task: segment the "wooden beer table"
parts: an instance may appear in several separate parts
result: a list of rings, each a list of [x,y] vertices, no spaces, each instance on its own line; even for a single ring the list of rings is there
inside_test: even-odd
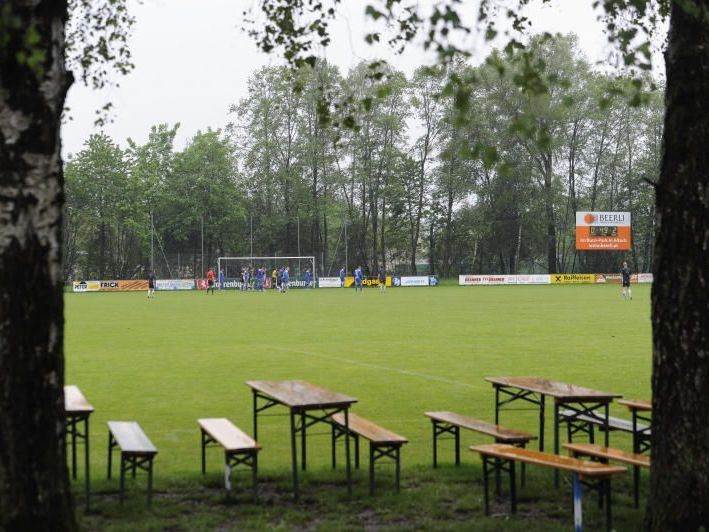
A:
[[[627,407],[630,411],[632,415],[633,431],[633,452],[639,454],[649,452],[651,447],[650,443],[652,418],[651,419],[652,405],[650,401],[640,400],[619,400],[618,403]],[[640,422],[644,422],[646,425],[639,428]]]
[[[71,448],[71,463],[72,477],[75,481],[77,477],[77,440],[83,440],[84,444],[84,464],[85,486],[85,508],[88,513],[90,506],[90,471],[89,448],[89,418],[95,409],[86,399],[77,386],[73,385],[66,385],[64,389],[65,417],[67,434],[70,438]],[[80,429],[83,424],[83,430]]]
[[[301,435],[301,468],[306,470],[306,430],[318,422],[332,424],[330,417],[341,412],[344,417],[346,464],[346,473],[349,496],[352,490],[350,454],[349,409],[358,399],[328,390],[300,380],[288,380],[284,381],[247,381],[246,383],[253,391],[253,438],[258,441],[258,414],[279,404],[290,410],[290,429],[293,487],[295,499],[299,498],[299,487],[297,445],[297,434]]]
[[[544,452],[545,401],[547,396],[554,399],[554,453],[559,454],[560,447],[559,436],[559,412],[562,407],[568,411],[567,420],[572,421],[580,416],[589,416],[598,418],[602,423],[605,429],[605,446],[609,447],[609,432],[608,428],[609,404],[616,398],[621,398],[623,394],[608,393],[570,384],[550,380],[538,377],[488,377],[484,379],[493,385],[495,392],[495,424],[499,424],[500,410],[505,406],[516,401],[524,401],[539,407],[539,450]],[[558,470],[555,474],[555,479],[558,486]]]

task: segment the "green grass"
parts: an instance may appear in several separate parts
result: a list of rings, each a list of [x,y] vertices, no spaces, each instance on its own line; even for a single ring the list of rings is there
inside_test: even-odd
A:
[[[442,287],[391,289],[383,296],[372,288],[359,295],[350,290],[291,291],[288,295],[226,292],[211,296],[201,292],[161,293],[151,302],[141,293],[66,294],[66,382],[78,385],[97,410],[92,417],[92,478],[97,494],[94,514],[82,519],[85,527],[126,529],[298,528],[487,529],[568,529],[571,525],[568,489],[553,490],[548,472],[532,469],[515,518],[507,519],[504,499],[495,507],[499,515],[483,519],[480,459],[463,449],[463,466],[431,470],[431,425],[422,412],[447,409],[491,420],[494,414],[493,388],[482,379],[486,376],[535,375],[643,399],[650,396],[651,348],[649,286],[635,286],[633,302],[622,301],[619,286]],[[259,439],[264,447],[259,462],[263,496],[255,506],[245,496],[247,476],[237,477],[235,502],[225,500],[220,488],[221,454],[215,449],[208,454],[208,476],[200,476],[198,417],[227,417],[249,433],[252,429],[251,396],[245,380],[302,379],[359,398],[353,411],[409,438],[402,454],[402,493],[390,494],[391,471],[382,470],[380,496],[366,497],[366,468],[355,476],[356,486],[353,502],[346,499],[342,473],[329,470],[329,437],[309,437],[309,471],[305,474],[304,497],[297,505],[289,499],[290,452],[286,417],[265,417],[259,424]],[[160,450],[155,464],[157,497],[151,510],[144,508],[144,478],[137,478],[127,504],[120,508],[115,498],[117,481],[105,482],[107,420],[137,420]],[[626,479],[616,489],[614,512],[618,529],[640,528],[642,513],[631,508]],[[502,411],[501,424],[536,432],[536,411]],[[464,432],[462,446],[490,442],[486,437]],[[588,503],[587,518],[602,524],[595,504]],[[613,443],[629,449],[629,438],[613,435]],[[442,460],[452,459],[450,444],[443,446]],[[623,408],[615,405],[610,413],[628,417]],[[551,421],[548,415],[547,442],[552,442]],[[81,482],[74,485],[79,502]]]

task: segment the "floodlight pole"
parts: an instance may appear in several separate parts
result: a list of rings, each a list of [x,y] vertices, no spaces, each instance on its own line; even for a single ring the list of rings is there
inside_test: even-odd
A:
[[[299,216],[297,216],[297,255],[300,256],[300,233]],[[298,273],[301,274],[300,258],[298,261]]]
[[[200,278],[204,273],[204,225],[203,214],[201,217],[201,267]]]
[[[250,262],[253,262],[253,217],[254,216],[250,215]]]
[[[150,222],[151,244],[151,254],[150,265],[151,271],[154,271],[154,228],[153,213],[151,208],[150,215]]]
[[[349,271],[348,266],[348,247],[347,226],[347,219],[345,219],[344,221],[344,225],[345,247],[345,269],[346,275]]]

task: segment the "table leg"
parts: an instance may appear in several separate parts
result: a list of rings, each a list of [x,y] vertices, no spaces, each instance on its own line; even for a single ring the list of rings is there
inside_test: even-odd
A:
[[[346,473],[348,488],[348,496],[352,496],[352,484],[350,450],[350,440],[349,421],[349,417],[348,410],[346,407],[344,411],[345,423],[345,430],[346,428],[345,437],[346,459]]]
[[[258,422],[257,418],[258,414],[257,407],[257,395],[255,390],[252,390],[253,419],[253,437],[256,442],[258,442]],[[254,453],[254,468],[258,467],[257,466],[258,460],[258,453]]]
[[[432,420],[433,438],[433,467],[437,469],[437,424],[435,420]]]
[[[77,450],[76,446],[77,430],[78,419],[73,416],[71,426],[71,434],[72,462],[72,479],[76,481],[77,475]]]
[[[293,483],[294,496],[296,500],[299,498],[299,486],[297,458],[296,428],[296,415],[295,413],[291,408],[290,413],[291,444],[292,465]]]
[[[499,426],[499,386],[495,386],[495,424]]]
[[[632,419],[633,441],[633,453],[639,453],[638,437],[637,428],[637,412],[634,408],[632,411]]]
[[[559,437],[559,403],[555,398],[554,403],[554,454],[559,454],[559,444],[560,446]],[[554,475],[555,479],[555,487],[559,487],[559,470],[555,469]]]
[[[540,406],[539,429],[539,450],[544,452],[544,445],[545,423],[545,395],[541,393],[540,398]]]
[[[516,480],[515,461],[511,460],[509,463],[510,471],[509,469],[510,479],[510,489],[511,509],[511,513],[514,514],[516,513],[516,502],[517,504],[516,495]]]
[[[85,443],[85,457],[84,455],[85,463],[84,465],[85,469],[85,509],[88,514],[90,507],[90,463],[89,440],[89,420],[88,416],[84,419]]]
[[[306,419],[305,412],[301,412],[301,467],[304,472],[306,469]]]
[[[107,478],[111,480],[112,470],[112,456],[113,440],[111,432],[109,431],[108,451],[107,464]]]
[[[604,417],[605,425],[605,447],[608,448],[609,446],[609,438],[610,434],[609,423],[609,403],[605,403],[604,407],[604,411],[605,419]]]

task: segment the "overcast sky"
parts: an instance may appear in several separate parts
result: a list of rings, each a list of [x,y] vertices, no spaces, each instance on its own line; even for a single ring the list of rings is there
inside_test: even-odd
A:
[[[128,136],[140,143],[145,142],[151,126],[160,123],[181,124],[176,143],[178,150],[199,130],[222,128],[228,121],[227,108],[247,95],[247,81],[260,66],[283,64],[279,57],[259,52],[250,37],[242,31],[244,10],[259,0],[145,0],[131,3],[136,22],[130,43],[135,69],[130,75],[115,79],[121,86],[97,93],[76,82],[70,90],[67,101],[71,119],[66,121],[62,131],[64,155],[78,152],[90,134],[97,131],[93,124],[96,110],[109,100],[114,104],[114,121],[103,129],[124,147]],[[420,47],[412,46],[402,55],[396,55],[385,46],[371,47],[362,41],[369,25],[363,14],[366,2],[362,0],[343,0],[333,30],[333,44],[321,54],[339,67],[343,74],[362,59],[385,58],[408,75],[423,63],[431,64],[435,58],[424,53]],[[557,0],[550,5],[544,5],[539,0],[527,11],[535,32],[546,31],[578,34],[581,49],[592,62],[607,63],[610,51],[590,0]],[[476,37],[465,43],[477,51],[472,61],[479,62],[489,53]],[[471,21],[478,2],[469,1]],[[432,1],[420,0],[419,5],[425,9]]]

